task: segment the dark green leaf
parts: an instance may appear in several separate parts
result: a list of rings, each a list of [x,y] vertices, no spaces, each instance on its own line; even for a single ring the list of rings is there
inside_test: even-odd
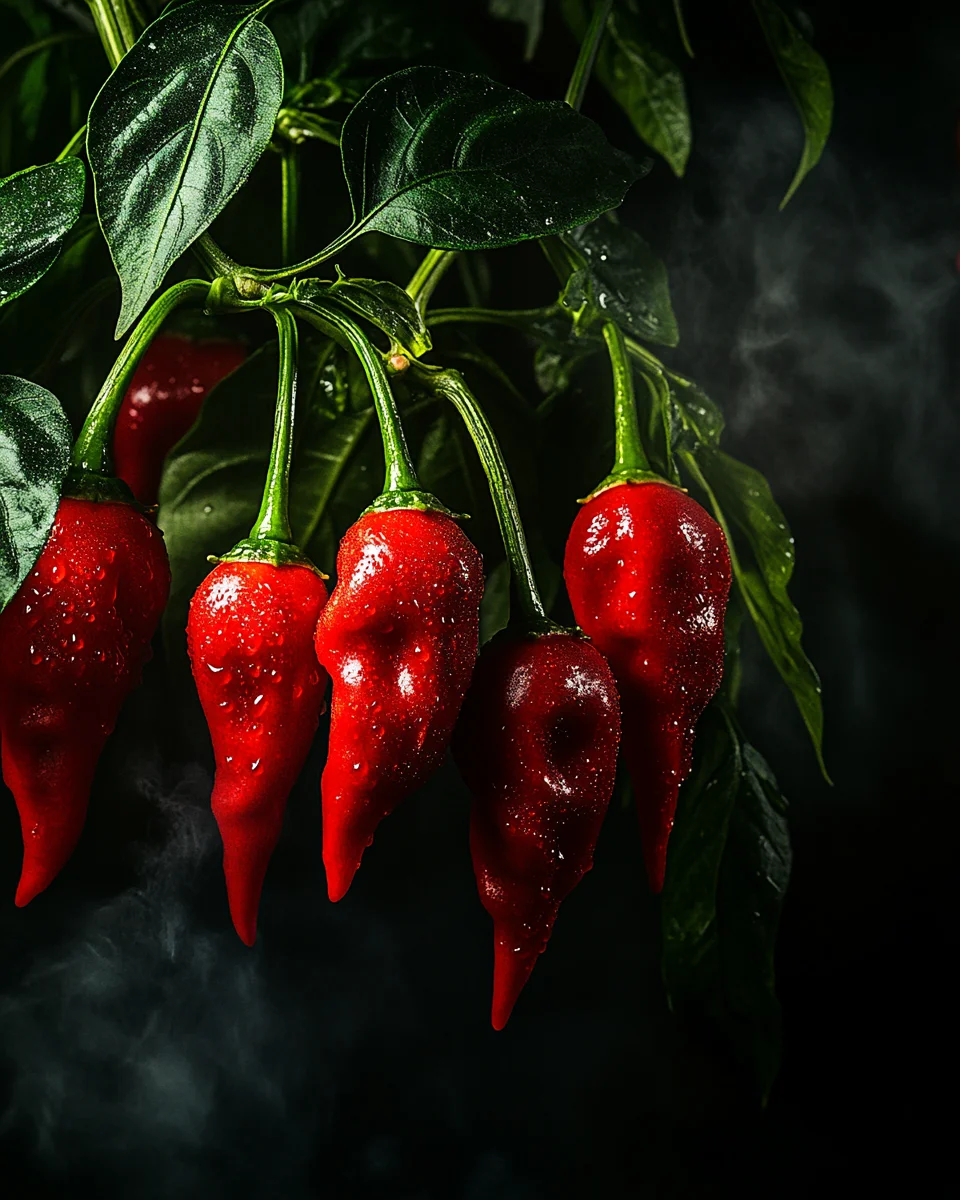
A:
[[[496,18],[512,21],[524,25],[526,29],[526,36],[524,57],[528,61],[533,58],[541,36],[545,4],[545,0],[489,0],[489,12]]]
[[[191,0],[166,11],[139,39],[104,85],[90,111],[87,151],[94,174],[98,214],[124,290],[116,335],[120,336],[136,319],[176,258],[204,231],[246,179],[271,137],[283,90],[281,60],[273,35],[257,17],[266,5],[230,5]]]
[[[636,16],[625,8],[615,6],[608,19],[606,36],[600,47],[595,67],[596,75],[627,114],[640,137],[653,149],[662,155],[677,176],[683,175],[692,144],[692,132],[682,73],[673,60],[654,43]],[[590,9],[585,0],[564,0],[565,15],[574,33],[581,38],[588,24]]]
[[[829,71],[823,59],[811,46],[774,0],[753,0],[753,5],[769,47],[788,90],[800,115],[804,131],[804,148],[796,174],[781,203],[781,209],[786,205],[804,178],[819,160],[830,132],[833,110],[833,92]]]
[[[774,985],[774,949],[783,898],[789,878],[791,858],[785,803],[767,763],[743,738],[731,713],[715,702],[700,720],[694,771],[681,790],[675,827],[671,837],[667,873],[662,902],[663,974],[672,1010],[724,1042],[732,1055],[749,1067],[765,1100],[779,1068],[781,1033],[780,1008]]]
[[[692,444],[717,445],[725,424],[722,411],[706,394],[699,386],[679,375],[665,371],[670,384],[672,399],[677,409],[680,426],[692,435]]]
[[[337,300],[340,304],[369,321],[386,334],[393,342],[416,358],[428,352],[432,345],[429,332],[419,309],[404,289],[391,282],[359,278],[341,277],[332,283],[311,279],[304,279],[295,284],[294,290],[298,298],[308,302],[323,296]]]
[[[612,319],[624,330],[643,340],[673,346],[679,342],[679,331],[671,303],[666,269],[662,261],[639,234],[611,219],[604,219],[571,231],[563,240],[578,254],[583,265],[568,281],[560,303],[575,315],[577,327],[588,328]]]
[[[85,173],[83,164],[78,158],[70,157],[62,161],[27,169],[0,181],[0,306],[14,299],[36,282],[52,265],[59,254],[64,238],[79,217],[84,195]]]
[[[343,161],[354,213],[352,228],[331,247],[331,252],[368,229],[433,247],[463,250],[501,247],[584,223],[618,204],[638,172],[627,156],[611,147],[599,127],[559,101],[537,101],[483,77],[431,67],[414,67],[391,76],[372,87],[350,113],[344,125],[342,140]]]
[[[793,695],[812,740],[821,768],[826,777],[822,754],[823,717],[819,676],[802,648],[802,621],[787,592],[794,566],[793,540],[783,513],[773,498],[768,484],[761,473],[713,447],[701,446],[694,457],[688,453],[682,457],[707,488],[718,517],[734,537],[733,568],[743,599],[768,654]]]
[[[34,564],[47,539],[56,511],[63,481],[69,462],[72,437],[69,424],[57,399],[49,392],[39,386],[14,376],[0,375],[0,610],[16,593]]]

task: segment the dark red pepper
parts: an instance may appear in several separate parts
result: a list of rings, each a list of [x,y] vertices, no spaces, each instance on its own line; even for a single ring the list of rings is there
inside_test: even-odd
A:
[[[449,741],[476,660],[483,575],[480,555],[452,518],[437,511],[394,508],[365,513],[343,537],[337,559],[337,584],[316,628],[316,654],[333,679],[329,752],[322,779],[323,855],[331,901],[344,896],[380,821],[437,770]]]
[[[164,460],[171,449],[195,423],[206,394],[245,360],[246,350],[244,344],[220,340],[196,341],[170,334],[161,334],[154,339],[141,361],[125,394],[113,434],[113,457],[115,473],[127,483],[141,504],[156,504]]]
[[[680,785],[690,770],[696,722],[721,682],[724,652],[724,618],[731,580],[730,556],[723,530],[690,495],[664,482],[624,482],[605,488],[585,503],[574,521],[566,547],[564,574],[576,621],[610,662],[620,693],[623,724],[623,748],[636,796],[648,879],[654,893],[663,889],[669,835],[673,824]]]
[[[17,803],[23,832],[24,860],[15,902],[22,907],[52,882],[74,849],[83,826],[97,762],[126,697],[138,683],[169,591],[170,573],[162,537],[155,527],[130,505],[120,502],[63,498],[49,537],[31,573],[0,616],[0,736],[3,776]]]
[[[226,560],[212,570],[193,596],[187,626],[188,646],[195,680],[212,739],[217,766],[211,804],[224,844],[223,864],[231,915],[238,934],[248,946],[255,941],[257,914],[266,869],[280,835],[287,799],[308,754],[323,707],[327,676],[317,663],[312,646],[316,622],[328,596],[322,578],[307,565]]]
[[[483,648],[454,738],[454,756],[472,795],[471,849],[481,902],[494,920],[495,954],[492,1025],[502,1030],[541,952],[545,949],[561,904],[593,864],[593,853],[614,786],[620,729],[619,706],[614,678],[604,657],[584,638],[565,631],[525,637],[504,630]]]

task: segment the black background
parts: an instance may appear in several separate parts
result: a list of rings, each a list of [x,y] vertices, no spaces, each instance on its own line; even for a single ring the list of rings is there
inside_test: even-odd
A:
[[[207,794],[210,763],[197,759],[157,661],[126,710],[104,760],[83,842],[59,881],[24,911],[0,911],[0,1119],[4,1189],[22,1178],[35,1195],[246,1196],[487,1200],[577,1195],[670,1197],[705,1191],[793,1195],[817,1186],[903,1184],[933,1195],[947,1140],[941,1097],[953,1081],[947,970],[954,948],[956,606],[960,573],[958,438],[958,168],[955,133],[960,104],[960,24],[945,5],[908,5],[891,16],[831,3],[807,6],[836,87],[836,125],[825,158],[782,214],[776,209],[800,151],[798,124],[744,5],[687,5],[697,57],[689,72],[696,148],[685,180],[676,182],[662,164],[636,187],[626,211],[667,260],[683,342],[671,359],[726,408],[729,450],[765,471],[790,518],[799,553],[793,595],[806,621],[808,651],[823,675],[827,758],[836,786],[823,784],[790,699],[754,647],[748,646],[743,722],[790,798],[795,858],[777,960],[785,1023],[784,1066],[765,1112],[718,1049],[694,1039],[668,1016],[658,976],[658,909],[643,888],[632,812],[612,807],[592,872],[566,904],[552,941],[504,1034],[489,1030],[489,926],[475,896],[465,837],[467,798],[451,767],[383,826],[347,899],[334,908],[323,897],[317,798],[322,745],[298,785],[264,896],[259,944],[249,953],[228,928]],[[504,78],[539,96],[561,93],[576,50],[554,21],[532,65],[520,64],[520,29],[477,22],[477,36]],[[504,253],[498,303],[539,302],[521,251]],[[19,830],[10,798],[0,811],[0,876],[12,897],[19,861]],[[636,147],[626,122],[595,85],[585,106],[622,146]]]

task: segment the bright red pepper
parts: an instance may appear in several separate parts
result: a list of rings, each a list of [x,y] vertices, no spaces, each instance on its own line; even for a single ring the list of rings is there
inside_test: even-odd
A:
[[[334,680],[328,758],[322,779],[323,849],[330,899],[336,901],[345,894],[380,821],[436,770],[447,747],[476,660],[483,577],[481,557],[453,519],[437,511],[399,508],[365,513],[343,537],[337,559],[337,585],[317,625],[315,652]]]
[[[192,668],[214,748],[216,771],[211,805],[224,845],[223,863],[231,915],[239,937],[249,946],[254,943],[259,902],[268,862],[279,839],[287,799],[308,754],[323,708],[327,676],[317,663],[312,646],[316,623],[328,596],[322,578],[307,565],[226,560],[217,565],[193,595],[186,631]]]
[[[564,574],[576,621],[610,662],[620,693],[623,722],[623,747],[637,802],[646,867],[652,891],[659,892],[663,885],[669,836],[673,825],[679,788],[691,767],[695,723],[721,682],[724,652],[724,618],[731,580],[730,556],[722,529],[692,497],[663,482],[628,482],[605,488],[583,505],[572,526],[566,547]]]
[[[114,470],[127,483],[141,504],[156,504],[164,460],[171,449],[194,424],[206,395],[214,386],[243,362],[247,353],[244,344],[226,341],[194,341],[176,335],[162,334],[154,339],[140,363],[125,395],[116,422],[113,438]]]
[[[74,849],[82,829],[97,762],[127,695],[138,684],[169,589],[170,572],[161,534],[137,511],[126,503],[63,498],[47,542],[28,578],[0,616],[0,735],[3,776],[19,806],[25,857],[15,903],[22,907],[52,882]]]
[[[550,935],[561,903],[592,866],[595,846],[614,786],[620,730],[619,704],[614,680],[606,660],[586,639],[567,631],[520,637],[507,629],[484,646],[454,737],[454,757],[472,793],[471,847],[480,898],[494,922],[495,953],[492,1025],[501,1030]]]

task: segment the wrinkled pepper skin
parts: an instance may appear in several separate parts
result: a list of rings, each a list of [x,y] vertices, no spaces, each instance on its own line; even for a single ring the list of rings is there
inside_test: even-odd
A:
[[[28,578],[0,616],[0,738],[3,778],[15,797],[22,825],[25,856],[15,904],[24,906],[51,883],[74,850],[82,829],[98,759],[128,694],[134,689],[151,654],[150,643],[168,596],[170,573],[162,537],[154,525],[127,503],[63,498],[47,542]]]
[[[188,648],[194,677],[212,740],[216,765],[211,807],[224,843],[223,863],[230,911],[237,933],[247,946],[254,944],[260,896],[269,861],[279,838],[287,799],[308,754],[323,710],[327,679],[313,652],[314,630],[328,595],[321,577],[306,565],[224,560],[211,571],[192,598],[187,627]]]
[[[604,657],[582,637],[566,631],[524,638],[504,630],[484,646],[454,737],[454,758],[473,796],[471,815],[471,850],[480,899],[493,920],[495,949],[492,1025],[502,1030],[551,933],[561,904],[593,864],[594,847],[614,788],[620,729],[619,705],[614,678]]]
[[[330,900],[337,901],[345,894],[380,821],[437,770],[448,744],[476,661],[483,576],[481,557],[453,519],[436,511],[395,509],[365,513],[345,535],[337,557],[337,584],[316,628],[316,654],[333,681],[328,759],[322,776],[323,850]]]
[[[663,482],[623,483],[603,490],[582,506],[569,533],[564,562],[565,581],[577,623],[608,659],[619,687],[623,724],[623,747],[637,802],[643,851],[650,887],[656,893],[663,887],[669,836],[673,825],[679,789],[691,766],[696,721],[719,686],[723,672],[725,611],[731,582],[730,558],[723,530],[695,500],[682,491]]]
[[[127,483],[140,503],[148,506],[156,503],[165,458],[172,448],[194,424],[207,393],[245,360],[247,350],[242,344],[225,341],[194,341],[174,335],[162,334],[155,338],[141,361],[126,393],[114,430],[113,451],[115,473]]]

